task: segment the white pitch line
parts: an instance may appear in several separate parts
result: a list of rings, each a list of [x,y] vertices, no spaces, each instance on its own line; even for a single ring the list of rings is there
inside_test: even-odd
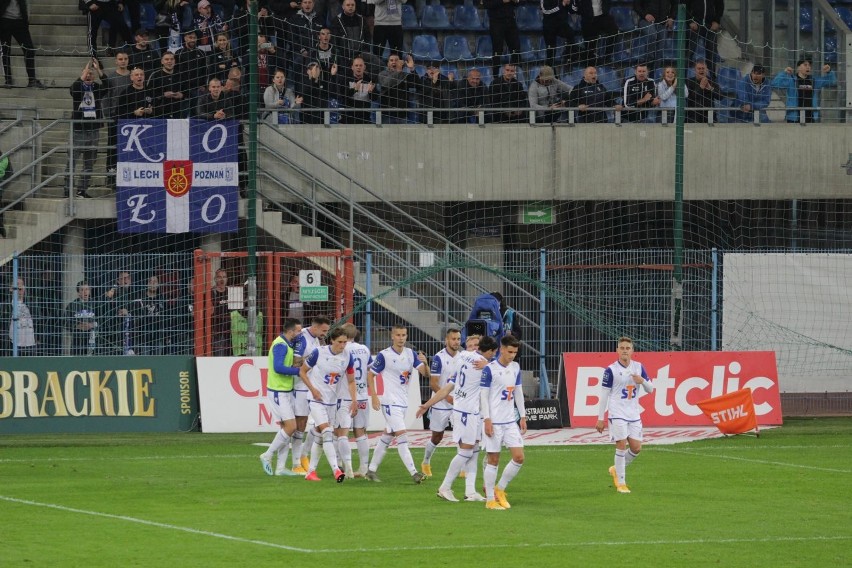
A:
[[[146,461],[204,459],[238,459],[257,458],[257,454],[249,454],[241,455],[237,454],[225,455],[220,455],[201,455],[147,456],[107,457],[55,457],[33,458],[26,459],[22,458],[18,458],[0,459],[0,463],[22,463],[45,462],[96,462],[119,461]]]
[[[765,465],[770,465],[819,471],[833,473],[852,473],[852,470],[837,469],[797,464],[767,460],[752,459],[718,454],[709,455],[703,452],[696,452],[689,450],[678,450],[667,448],[655,447],[656,451],[675,453],[711,458],[715,458],[754,463]]]
[[[852,536],[836,536],[739,538],[725,539],[698,539],[639,541],[628,542],[623,540],[611,541],[564,542],[535,544],[523,543],[490,543],[459,545],[416,546],[406,547],[389,547],[334,549],[312,549],[296,547],[254,539],[240,537],[121,515],[117,515],[16,498],[0,495],[0,501],[45,508],[66,512],[111,519],[220,539],[308,554],[344,554],[356,552],[364,553],[403,552],[476,549],[512,548],[521,549],[553,548],[605,547],[631,545],[640,545],[651,546],[666,545],[673,546],[704,544],[771,543],[798,542],[820,542],[852,540]]]

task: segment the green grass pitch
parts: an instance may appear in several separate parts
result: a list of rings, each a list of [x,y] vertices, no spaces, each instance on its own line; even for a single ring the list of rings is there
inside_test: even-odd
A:
[[[632,495],[616,494],[607,471],[613,456],[612,446],[528,447],[524,467],[509,487],[510,511],[487,511],[481,503],[447,503],[434,495],[455,449],[441,447],[431,462],[437,478],[414,486],[392,448],[380,469],[382,484],[350,479],[341,485],[333,482],[324,459],[319,467],[323,483],[265,476],[256,457],[263,450],[251,443],[269,441],[272,436],[184,434],[164,435],[19,435],[0,437],[0,567],[258,566],[334,567],[503,566],[510,567],[613,566],[852,566],[852,449],[852,419],[788,420],[784,427],[766,431],[758,438],[744,436],[671,445],[648,445],[627,471]],[[456,496],[463,496],[463,480],[456,481]],[[418,465],[423,450],[413,450]]]

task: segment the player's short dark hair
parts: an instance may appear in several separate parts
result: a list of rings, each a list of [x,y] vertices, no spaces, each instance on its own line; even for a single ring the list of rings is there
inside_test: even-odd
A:
[[[446,331],[445,337],[448,337],[450,334],[455,333],[461,333],[461,331],[458,327],[450,326]]]
[[[479,346],[478,350],[481,352],[485,352],[495,350],[497,349],[497,342],[493,337],[489,336],[484,336],[480,338]]]
[[[285,333],[291,331],[296,328],[297,325],[301,325],[300,319],[292,318],[286,318],[283,323],[283,329]]]
[[[89,285],[88,281],[86,280],[82,280],[76,283],[76,289],[79,293],[81,287],[85,285]]]
[[[395,329],[402,329],[407,331],[407,327],[404,323],[400,322],[399,322],[392,324],[392,330]]]
[[[319,325],[329,325],[331,324],[331,320],[327,317],[319,315],[318,316],[314,316],[311,320],[312,324]]]
[[[520,341],[515,337],[511,335],[504,335],[500,342],[502,347],[514,347],[518,348],[520,345]]]
[[[328,335],[327,338],[328,341],[332,341],[341,336],[349,337],[348,333],[344,330],[342,325],[331,330]]]

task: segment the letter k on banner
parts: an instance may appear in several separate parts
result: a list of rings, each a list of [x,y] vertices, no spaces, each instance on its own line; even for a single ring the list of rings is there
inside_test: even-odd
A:
[[[754,430],[759,433],[751,389],[745,388],[720,396],[697,402],[697,406],[707,415],[723,434],[739,434]]]

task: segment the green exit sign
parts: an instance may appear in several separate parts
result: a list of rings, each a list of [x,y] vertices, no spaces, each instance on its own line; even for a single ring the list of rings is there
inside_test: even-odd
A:
[[[539,205],[533,204],[531,205],[524,205],[523,207],[521,220],[523,224],[554,224],[553,207],[548,205]]]

